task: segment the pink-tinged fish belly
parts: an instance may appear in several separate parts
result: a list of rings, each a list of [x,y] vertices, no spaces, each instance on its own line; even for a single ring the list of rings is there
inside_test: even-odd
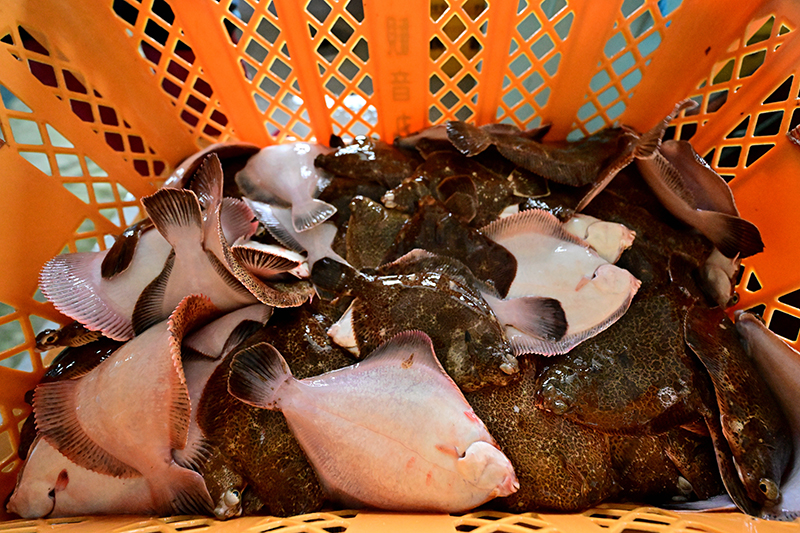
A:
[[[123,346],[101,365],[81,379],[76,388],[77,415],[82,427],[91,438],[106,451],[147,476],[150,470],[165,467],[170,458],[170,411],[172,407],[172,376],[175,372],[169,350],[169,334],[166,329],[166,322],[150,328]]]
[[[489,499],[491,491],[473,486],[460,474],[456,462],[476,440],[493,443],[492,438],[452,383],[431,372],[420,372],[413,376],[402,368],[378,367],[330,374],[323,379],[311,379],[286,385],[279,404],[291,427],[316,469],[324,486],[344,500],[386,509],[407,510],[455,511],[471,508]]]

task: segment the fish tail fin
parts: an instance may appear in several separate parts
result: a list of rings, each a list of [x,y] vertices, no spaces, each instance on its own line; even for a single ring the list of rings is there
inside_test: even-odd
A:
[[[479,154],[485,150],[493,143],[493,139],[490,133],[476,126],[459,121],[449,121],[446,125],[448,138],[456,149],[468,156],[473,156]]]
[[[319,199],[311,199],[310,201],[297,205],[292,205],[292,224],[295,231],[302,232],[312,228],[318,225],[326,220],[336,213],[337,209],[332,205]]]
[[[158,479],[156,487],[151,485],[156,513],[167,515],[211,515],[214,506],[213,501],[200,474],[174,463],[169,467],[166,479],[162,478]]]
[[[203,241],[203,231],[201,207],[196,194],[191,190],[163,188],[141,200],[148,214],[158,230],[167,241],[174,247],[179,243],[185,241],[193,243],[199,243]]]
[[[568,328],[567,319],[563,307],[558,300],[547,297],[530,296],[504,300],[493,298],[487,301],[501,324],[514,327],[527,334],[550,341],[558,341],[565,335]]]
[[[337,293],[345,292],[349,289],[352,282],[358,274],[352,267],[341,262],[328,257],[324,257],[315,262],[311,267],[311,280],[314,285],[325,290]]]
[[[236,353],[232,360],[228,382],[228,390],[233,396],[250,405],[265,409],[278,409],[277,403],[278,399],[277,393],[283,383],[292,378],[291,372],[286,362],[279,352],[270,344],[263,342],[246,348]]]
[[[763,251],[764,245],[758,228],[750,222],[742,218],[714,211],[699,211],[706,220],[703,226],[703,234],[710,239],[717,248],[725,257],[732,258],[739,254],[740,258],[748,257]]]

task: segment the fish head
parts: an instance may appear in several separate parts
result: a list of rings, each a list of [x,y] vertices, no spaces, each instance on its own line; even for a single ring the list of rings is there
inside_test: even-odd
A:
[[[735,442],[728,438],[732,450],[737,459],[735,463],[738,475],[742,482],[749,498],[761,505],[771,505],[779,501],[781,496],[780,483],[790,450],[780,446],[774,446],[775,438],[761,420],[752,419],[743,425],[741,432]],[[741,443],[741,451],[737,449]]]
[[[56,507],[56,499],[58,494],[67,488],[69,481],[68,469],[63,468],[63,462],[35,461],[27,464],[21,473],[16,487],[7,505],[8,512],[16,514],[26,519],[47,517],[52,514]]]
[[[242,491],[238,488],[232,487],[225,491],[219,498],[213,511],[215,516],[219,520],[224,520],[236,517],[242,515]]]
[[[502,386],[507,384],[519,370],[519,365],[511,347],[504,337],[501,329],[497,327],[496,320],[492,321],[488,319],[473,322],[471,326],[453,330],[452,340],[449,351],[448,363],[460,366],[459,370],[453,373],[446,363],[445,367],[452,376],[458,375],[462,378],[455,380],[462,389],[471,391],[479,389],[488,384],[493,384]]]
[[[476,441],[469,446],[462,457],[458,459],[456,464],[458,472],[462,475],[467,482],[476,487],[477,490],[486,491],[490,498],[508,496],[519,490],[519,483],[510,460],[493,444],[482,441]]]

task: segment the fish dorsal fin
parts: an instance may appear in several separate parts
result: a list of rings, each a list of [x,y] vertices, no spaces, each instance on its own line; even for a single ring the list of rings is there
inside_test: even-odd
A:
[[[640,136],[636,143],[634,150],[634,157],[640,159],[649,158],[658,150],[665,132],[671,121],[675,119],[683,110],[697,107],[697,103],[690,99],[686,99],[677,103],[669,114],[657,124],[647,132]]]
[[[203,223],[200,204],[194,192],[189,190],[179,189],[159,189],[155,194],[142,198],[142,204],[158,230],[173,247],[182,240],[203,243]]]
[[[258,227],[258,223],[252,210],[243,200],[231,197],[227,197],[222,199],[222,205],[220,213],[220,218],[225,238],[230,242],[234,242],[239,239],[249,239],[256,231]]]
[[[433,369],[450,379],[435,354],[431,339],[425,332],[417,330],[408,330],[398,334],[382,344],[356,365],[360,368],[367,368],[377,365],[398,365],[404,368],[412,368],[415,364]]]
[[[76,388],[80,382],[78,378],[39,384],[35,390],[33,405],[37,431],[55,448],[71,461],[80,466],[101,474],[122,478],[128,478],[140,475],[137,470],[109,453],[95,442],[85,431],[78,418],[78,406],[76,402]]]
[[[249,241],[244,243],[231,245],[231,252],[241,265],[249,271],[259,277],[268,277],[279,273],[286,272],[297,268],[305,261],[304,257],[288,249],[281,250],[280,248],[270,245],[265,245],[255,241]]]
[[[223,357],[227,356],[231,351],[253,335],[263,327],[264,323],[260,321],[248,320],[244,320],[235,327],[226,340],[221,352]]]
[[[134,334],[138,335],[153,325],[161,321],[165,318],[164,313],[162,308],[166,289],[174,264],[175,258],[175,253],[173,249],[170,253],[161,272],[153,281],[148,284],[139,296],[134,307],[131,320]]]
[[[209,213],[213,213],[222,200],[223,194],[223,174],[220,160],[216,154],[212,153],[204,157],[192,181],[190,189],[194,191],[203,210]]]
[[[169,344],[171,357],[174,371],[171,376],[173,380],[170,416],[170,437],[171,447],[175,449],[183,449],[187,443],[190,420],[191,405],[185,377],[181,355],[181,346],[183,339],[191,330],[208,321],[220,313],[219,309],[214,305],[208,297],[201,295],[189,295],[180,302],[168,319],[168,330],[170,334]]]
[[[652,158],[658,173],[663,183],[671,192],[677,196],[691,208],[696,210],[697,206],[695,198],[691,191],[686,184],[682,175],[678,169],[658,150]]]
[[[276,218],[272,205],[246,198],[244,200],[251,209],[259,222],[261,222],[272,237],[276,239],[281,245],[295,252],[302,253],[306,251],[304,247],[297,241],[290,231],[286,229],[277,217]]]
[[[520,212],[504,218],[496,220],[481,229],[486,236],[499,243],[517,235],[529,233],[538,233],[585,247],[589,247],[588,243],[569,233],[563,228],[563,224],[557,217],[546,211],[539,209],[533,209]]]

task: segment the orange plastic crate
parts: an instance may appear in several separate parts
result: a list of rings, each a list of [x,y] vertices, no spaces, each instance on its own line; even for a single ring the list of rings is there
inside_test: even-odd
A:
[[[690,96],[701,106],[675,120],[670,134],[690,141],[730,183],[742,215],[760,227],[767,251],[745,261],[739,308],[760,307],[769,325],[797,347],[800,325],[800,250],[794,241],[800,218],[800,148],[790,144],[784,134],[799,123],[800,3],[794,0],[731,2],[722,0],[167,0],[86,0],[79,5],[58,0],[0,0],[0,212],[5,219],[0,229],[0,437],[0,497],[11,492],[20,463],[16,455],[20,425],[30,411],[22,398],[43,373],[43,356],[34,349],[34,335],[51,323],[68,322],[36,290],[42,263],[59,252],[103,249],[140,214],[138,198],[154,191],[182,158],[213,142],[235,138],[263,145],[295,139],[327,139],[331,135],[375,135],[386,139],[447,120],[513,123],[524,128],[552,122],[551,138],[574,138],[618,122],[644,131],[668,113],[677,101]],[[605,505],[578,515],[478,513],[458,517],[341,512],[289,518],[244,518],[222,524],[209,519],[120,517],[1,523],[0,530],[231,531],[341,532],[390,531],[670,531],[800,531],[798,524],[769,523],[734,513],[689,515],[627,505]]]

